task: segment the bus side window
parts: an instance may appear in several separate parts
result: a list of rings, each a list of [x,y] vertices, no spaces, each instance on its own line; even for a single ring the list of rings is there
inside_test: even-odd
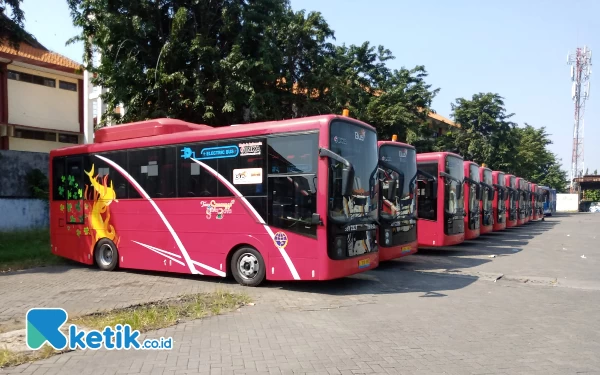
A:
[[[139,150],[132,150],[128,152],[128,170],[131,175],[146,192],[152,198],[174,198],[176,189],[175,168],[176,147],[162,147]],[[129,189],[129,198],[142,198],[135,189]]]
[[[66,158],[66,171],[64,181],[64,192],[66,196],[66,202],[67,202],[65,211],[66,215],[66,222],[74,224],[84,224],[84,214],[83,193],[85,188],[84,185],[84,179],[83,156],[71,156]]]
[[[318,134],[307,134],[269,138],[268,143],[268,204],[269,210],[268,223],[273,226],[297,233],[312,236],[316,235],[317,228],[309,222],[316,211],[317,191],[316,160],[318,139]]]

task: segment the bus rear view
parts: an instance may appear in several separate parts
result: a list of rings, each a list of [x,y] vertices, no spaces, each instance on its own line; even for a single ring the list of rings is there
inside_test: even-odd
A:
[[[418,180],[418,197],[417,201],[418,227],[418,245],[425,247],[437,247],[454,245],[464,242],[464,208],[463,185],[464,181],[463,158],[459,155],[447,152],[429,153],[417,154]]]
[[[381,262],[416,253],[417,249],[416,185],[417,172],[416,157],[416,151],[414,147],[400,142],[379,141],[380,194],[379,258]]]

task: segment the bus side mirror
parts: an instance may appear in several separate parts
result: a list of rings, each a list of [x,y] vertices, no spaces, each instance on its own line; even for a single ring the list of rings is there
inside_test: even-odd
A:
[[[476,200],[481,200],[482,186],[478,184],[476,186]]]
[[[311,224],[314,225],[321,225],[323,224],[321,220],[320,215],[317,213],[313,213],[311,217]]]
[[[491,201],[494,199],[494,192],[493,188],[489,188],[487,192],[488,192],[488,200]]]
[[[348,166],[343,165],[342,172],[342,195],[347,196],[348,196],[352,195],[354,182],[355,172],[353,167],[351,164]]]
[[[397,196],[397,190],[398,180],[394,175],[391,180],[388,183],[387,197],[385,198],[390,201],[394,201],[396,196]]]
[[[463,184],[461,183],[457,183],[456,188],[457,199],[460,199],[463,195]]]

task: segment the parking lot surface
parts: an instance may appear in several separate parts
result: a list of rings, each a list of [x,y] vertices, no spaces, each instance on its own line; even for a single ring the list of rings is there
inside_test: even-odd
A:
[[[123,271],[108,273],[77,265],[16,272],[0,276],[0,325],[22,328],[26,311],[32,307],[64,307],[72,316],[179,295],[219,289],[247,292],[257,304],[226,315],[188,322],[146,334],[151,338],[171,336],[175,339],[172,351],[75,351],[13,368],[3,369],[0,373],[64,374],[395,374],[600,374],[600,321],[597,317],[600,306],[600,247],[596,238],[600,222],[600,214],[574,214],[557,216],[499,233],[493,233],[451,248],[421,250],[415,255],[381,265],[378,269],[348,278],[328,282],[271,283],[259,288],[246,288],[218,279],[164,274]]]

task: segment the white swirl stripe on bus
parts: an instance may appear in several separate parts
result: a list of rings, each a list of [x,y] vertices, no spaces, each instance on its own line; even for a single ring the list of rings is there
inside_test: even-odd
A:
[[[291,259],[285,250],[285,249],[277,245],[274,240],[275,237],[273,232],[261,216],[239,191],[224,177],[219,173],[209,166],[202,162],[193,158],[190,159],[195,162],[207,170],[217,178],[235,195],[239,198],[242,202],[252,213],[255,217],[263,226],[284,259],[292,275],[295,280],[300,280],[300,277]]]
[[[161,255],[183,266],[185,266],[185,264],[181,261],[174,258],[172,257],[176,257],[181,258],[181,256],[175,254],[155,247],[136,241],[132,240],[132,242],[144,247]]]
[[[180,239],[160,209],[144,190],[131,175],[116,163],[111,160],[99,155],[93,155],[95,156],[111,165],[129,181],[143,197],[149,201],[171,234],[184,258],[189,269],[192,274],[198,274],[202,275],[204,274],[196,269],[192,260]],[[224,277],[226,276],[225,272],[216,270],[211,267],[206,267],[206,269],[212,272],[219,271],[214,274]],[[198,263],[199,266],[202,263]]]

